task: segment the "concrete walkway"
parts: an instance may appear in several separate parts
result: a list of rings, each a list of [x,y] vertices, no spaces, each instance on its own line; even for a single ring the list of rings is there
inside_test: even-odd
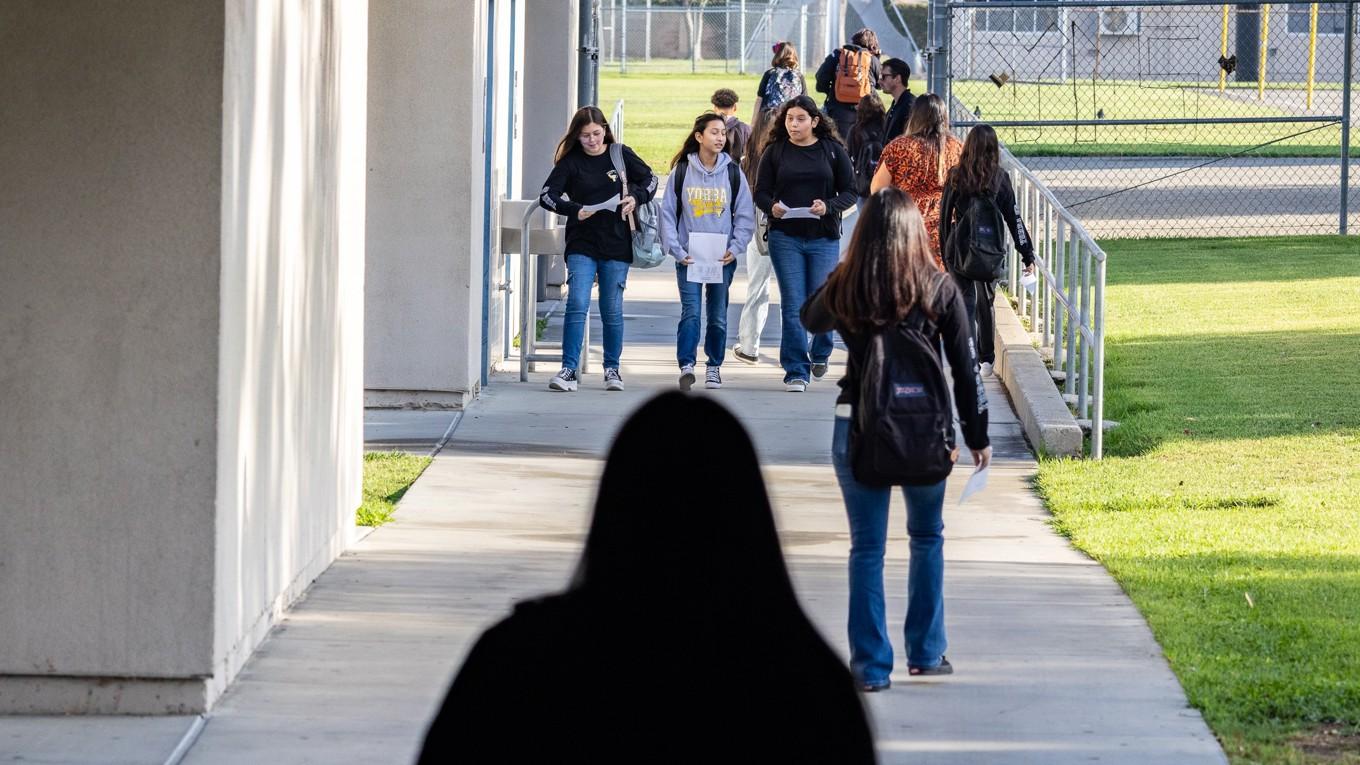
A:
[[[257,653],[214,711],[184,763],[408,762],[417,750],[425,725],[473,638],[520,599],[564,586],[582,542],[603,453],[627,412],[674,382],[673,327],[678,310],[672,270],[632,274],[627,304],[626,393],[604,393],[597,366],[577,394],[550,394],[544,387],[551,370],[541,369],[526,386],[510,375],[498,376],[400,506],[395,522],[372,533],[328,570]],[[900,666],[890,691],[868,697],[884,763],[1223,763],[1226,759],[1199,716],[1187,703],[1141,617],[1107,574],[1049,530],[1045,512],[1027,486],[1035,466],[1001,390],[991,383],[996,464],[990,487],[975,504],[956,506],[966,469],[951,480],[947,503],[947,605],[953,676],[924,682],[906,677],[899,628],[893,628]],[[843,654],[848,539],[842,503],[828,462],[834,383],[818,383],[806,395],[785,394],[773,362],[751,368],[729,360],[724,390],[710,393],[738,413],[758,444],[797,590],[818,627]],[[907,550],[903,511],[896,507],[888,567],[891,621],[900,625],[904,607]],[[162,726],[140,753],[116,761],[162,763],[185,720],[126,721],[120,736]],[[430,439],[448,415],[384,419],[391,440]],[[38,721],[0,720],[0,752],[8,752],[6,735]],[[58,720],[68,735],[108,721]],[[777,313],[766,333],[764,352],[777,350]],[[44,762],[106,761],[49,752]],[[742,291],[739,283],[730,323],[734,328]]]

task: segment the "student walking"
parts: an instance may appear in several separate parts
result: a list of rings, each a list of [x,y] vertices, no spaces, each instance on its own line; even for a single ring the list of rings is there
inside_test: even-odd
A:
[[[906,191],[917,204],[926,226],[934,259],[939,269],[944,271],[939,234],[939,210],[943,187],[949,171],[958,164],[963,144],[949,132],[948,112],[943,100],[938,95],[928,94],[915,99],[905,134],[893,140],[885,147],[870,189],[875,192],[889,185]]]
[[[718,389],[723,385],[720,370],[726,351],[729,288],[737,266],[735,253],[744,252],[756,227],[751,190],[737,163],[723,151],[727,137],[724,118],[714,112],[698,116],[689,135],[671,163],[671,179],[665,204],[660,205],[659,229],[663,250],[674,257],[682,310],[677,330],[677,361],[680,367],[679,388],[688,392],[695,382],[695,366],[700,334],[700,303],[706,303],[705,351],[706,355],[705,389]],[[719,282],[700,283],[690,279],[690,269],[697,269],[695,254],[702,245],[715,255],[721,250]]]
[[[1026,228],[1009,176],[1000,166],[999,142],[993,127],[979,124],[970,130],[964,142],[959,164],[951,170],[943,190],[940,212],[940,232],[946,264],[960,288],[979,355],[982,376],[990,376],[995,362],[994,333],[994,302],[996,281],[1006,256],[1004,235],[999,224],[1003,221],[1022,260],[1026,275],[1034,270],[1033,245]]]
[[[578,387],[578,369],[592,286],[599,282],[598,304],[603,328],[605,390],[620,391],[625,387],[619,371],[624,335],[622,300],[633,253],[628,219],[639,204],[650,202],[658,183],[649,166],[628,147],[622,146],[622,160],[628,181],[626,189],[616,169],[608,147],[616,141],[600,108],[591,105],[577,110],[557,148],[554,167],[541,191],[540,202],[544,207],[566,217],[566,263],[568,271],[568,292],[563,335],[562,368],[549,383],[550,391],[575,391]],[[592,212],[582,208],[612,200],[622,195],[619,207]]]
[[[847,136],[854,122],[856,108],[863,96],[876,91],[880,85],[880,61],[881,51],[876,33],[872,29],[863,28],[852,34],[850,42],[828,55],[817,71],[815,79],[817,91],[826,94],[823,110],[836,124],[839,136]]]
[[[791,42],[781,41],[773,44],[773,55],[770,66],[764,73],[758,85],[752,118],[753,127],[761,113],[775,111],[782,107],[785,102],[797,96],[806,94],[806,84],[796,48]]]
[[[851,535],[848,631],[852,670],[864,692],[887,690],[893,665],[893,650],[885,621],[883,569],[892,488],[900,485],[906,501],[910,556],[905,634],[909,675],[950,675],[944,619],[942,510],[947,477],[957,454],[946,379],[938,355],[942,344],[952,373],[954,398],[965,442],[979,468],[990,464],[987,404],[968,328],[966,310],[954,281],[934,267],[920,211],[905,192],[891,187],[874,193],[862,213],[844,261],[802,310],[808,329],[840,332],[850,355],[837,401],[832,450],[833,464],[846,506]]]
[[[893,103],[887,114],[884,144],[903,134],[915,99],[908,86],[909,77],[911,72],[910,66],[900,58],[890,58],[882,61],[880,75],[880,90],[893,98]]]
[[[746,299],[741,310],[738,327],[738,343],[733,346],[733,356],[746,364],[756,364],[759,360],[760,339],[768,317],[769,301],[769,284],[774,271],[768,248],[768,217],[764,212],[756,209],[756,229],[746,253],[747,257],[745,265],[747,274]],[[771,129],[777,116],[777,111],[761,111],[753,125],[751,142],[741,163],[742,171],[751,187],[755,187],[760,158],[768,142]]]
[[[771,138],[761,157],[755,195],[756,206],[770,216],[768,246],[781,293],[782,327],[780,357],[787,392],[803,392],[811,380],[820,379],[826,372],[834,341],[828,331],[814,335],[809,348],[808,335],[800,320],[799,309],[808,295],[821,286],[838,261],[842,214],[855,203],[854,170],[849,156],[840,140],[833,123],[823,115],[809,96],[798,96],[783,106],[771,130]]]
[[[848,135],[847,147],[853,162],[856,176],[856,191],[861,200],[868,197],[872,179],[875,173],[884,146],[885,112],[882,102],[877,95],[870,93],[862,98],[856,110],[856,120]]]
[[[723,117],[727,140],[724,150],[735,162],[739,163],[745,154],[753,128],[735,116],[739,97],[733,89],[721,88],[714,92],[710,100],[714,112]]]

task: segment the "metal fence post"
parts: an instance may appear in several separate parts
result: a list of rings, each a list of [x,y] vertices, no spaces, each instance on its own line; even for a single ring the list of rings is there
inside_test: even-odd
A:
[[[620,64],[620,70],[622,74],[627,74],[628,48],[628,0],[621,0],[621,20],[622,26],[620,34],[621,39]]]
[[[651,58],[651,41],[652,19],[652,0],[646,0],[646,13],[644,29],[644,61],[650,64]]]
[[[1343,71],[1343,95],[1341,128],[1340,209],[1339,234],[1348,235],[1350,168],[1350,131],[1354,43],[1356,23],[1355,12],[1356,0],[1351,0],[1346,5],[1346,20]]]
[[[747,28],[747,15],[746,0],[740,0],[739,9],[739,14],[740,58],[738,70],[739,74],[746,74]]]

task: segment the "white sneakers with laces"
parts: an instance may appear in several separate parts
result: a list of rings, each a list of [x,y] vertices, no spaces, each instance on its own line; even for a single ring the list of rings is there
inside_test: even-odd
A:
[[[624,391],[624,384],[617,368],[605,368],[604,375],[605,389],[608,391]]]
[[[696,380],[693,364],[686,364],[681,367],[681,373],[678,381],[679,387],[681,391],[688,392],[692,387]]]
[[[720,367],[715,366],[707,367],[705,386],[706,389],[721,389],[722,383],[720,371]]]
[[[574,391],[578,390],[578,377],[574,369],[563,368],[551,379],[548,385],[549,390],[561,392]]]

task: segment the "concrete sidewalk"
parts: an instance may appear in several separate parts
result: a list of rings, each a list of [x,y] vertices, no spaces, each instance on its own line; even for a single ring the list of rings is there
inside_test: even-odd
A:
[[[610,439],[630,410],[674,383],[674,317],[678,314],[673,271],[665,268],[630,275],[623,393],[603,392],[598,361],[578,394],[550,394],[544,386],[553,369],[540,369],[528,385],[499,374],[401,504],[394,523],[376,530],[330,568],[264,644],[216,708],[185,763],[408,762],[417,750],[424,728],[472,639],[520,599],[564,586],[582,542],[595,486]],[[947,502],[947,616],[954,676],[923,681],[906,677],[899,626],[893,629],[900,667],[890,691],[869,696],[883,763],[1224,763],[1224,756],[1197,712],[1191,710],[1144,622],[1110,576],[1047,528],[1045,511],[1027,486],[1035,466],[1002,391],[991,381],[996,460],[989,490],[963,508],[955,504],[967,470],[951,479]],[[806,395],[785,394],[776,365],[746,366],[728,359],[723,390],[709,393],[739,414],[758,445],[797,590],[817,626],[844,655],[848,538],[843,507],[829,463],[833,382],[816,383]],[[904,608],[907,550],[904,511],[896,504],[887,567],[890,621],[900,626]],[[129,762],[163,762],[173,721],[160,720],[164,738]],[[777,350],[778,315],[774,311],[762,349]],[[439,428],[431,421],[401,423],[427,437]],[[0,720],[0,752],[6,752],[6,732],[14,720]],[[739,282],[729,325],[734,328],[743,290]],[[70,726],[106,724],[76,720]]]

